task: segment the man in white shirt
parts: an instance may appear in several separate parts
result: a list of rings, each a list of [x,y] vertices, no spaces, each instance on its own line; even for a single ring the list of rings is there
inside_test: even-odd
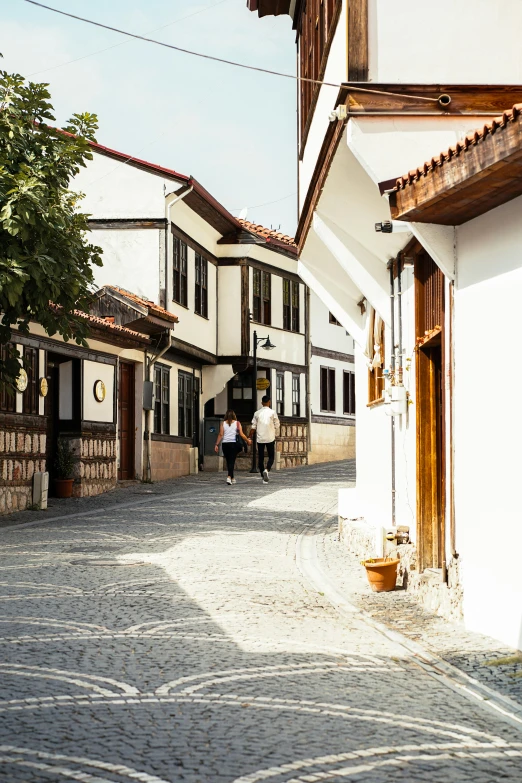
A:
[[[266,395],[262,397],[262,408],[255,412],[252,422],[251,436],[254,431],[257,437],[258,459],[258,465],[264,483],[268,483],[269,479],[269,473],[274,462],[275,454],[275,439],[277,434],[279,434],[280,424],[277,414],[270,406],[270,396]],[[268,457],[267,468],[264,467],[264,461],[265,447],[266,447]]]

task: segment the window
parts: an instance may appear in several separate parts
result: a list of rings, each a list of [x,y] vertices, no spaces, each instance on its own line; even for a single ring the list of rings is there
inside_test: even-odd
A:
[[[335,413],[336,408],[335,389],[335,368],[320,367],[320,405],[321,411]]]
[[[39,405],[38,382],[38,349],[25,346],[23,351],[24,367],[27,373],[28,379],[27,389],[23,392],[23,412],[29,414],[38,414]]]
[[[271,274],[255,268],[253,270],[253,315],[256,322],[269,325],[271,324]]]
[[[299,332],[300,323],[299,306],[299,283],[283,278],[283,329]]]
[[[169,404],[170,398],[170,369],[163,365],[154,364],[155,401],[154,416],[154,432],[158,434],[170,434],[170,408]]]
[[[351,371],[343,371],[343,414],[355,415],[355,373]]]
[[[202,256],[198,252],[195,255],[195,312],[200,315],[206,318],[208,317],[208,293],[207,289],[208,271],[208,260]]]
[[[341,5],[340,0],[307,0],[301,18],[301,26],[299,38],[300,73],[304,80],[300,82],[300,118],[301,140],[302,141],[308,124],[308,120],[312,105],[320,86],[304,79],[322,80],[325,64],[325,52],[334,32],[334,20],[336,16],[336,11]]]
[[[193,434],[193,376],[189,373],[178,371],[178,435],[182,437],[191,438]]]
[[[276,375],[276,414],[283,416],[284,414],[284,373],[278,372]]]
[[[339,322],[331,312],[329,312],[329,323],[334,325],[341,326],[340,322]]]
[[[232,382],[232,400],[252,400],[252,377],[251,373],[241,373],[235,375]]]
[[[380,366],[369,368],[368,375],[368,402],[370,403],[378,401],[382,399],[384,394],[385,383],[383,371],[385,353],[384,332],[384,323],[381,319],[380,324],[380,334],[378,340],[378,344],[381,346],[379,350],[381,358],[381,362]],[[375,341],[377,344],[377,339]]]
[[[187,245],[177,237],[173,237],[173,300],[187,308]]]
[[[292,375],[292,416],[298,417],[301,415],[300,410],[300,375]]]
[[[0,391],[0,410],[7,412],[16,412],[16,393],[13,389],[10,393],[5,387],[2,387]],[[14,347],[10,344],[6,345],[5,344],[1,346],[1,351],[0,355],[3,362],[10,358],[10,349]]]

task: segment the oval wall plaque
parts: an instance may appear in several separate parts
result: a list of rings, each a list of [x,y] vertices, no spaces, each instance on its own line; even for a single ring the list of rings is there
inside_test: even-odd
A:
[[[93,391],[95,399],[100,403],[104,401],[106,394],[106,388],[104,382],[100,380],[95,381]]]
[[[24,392],[28,385],[28,376],[26,371],[22,368],[20,371],[16,381],[16,387],[19,392]]]
[[[40,379],[40,385],[39,390],[40,396],[41,396],[45,398],[47,396],[48,392],[48,383],[47,378],[43,377],[41,378]]]

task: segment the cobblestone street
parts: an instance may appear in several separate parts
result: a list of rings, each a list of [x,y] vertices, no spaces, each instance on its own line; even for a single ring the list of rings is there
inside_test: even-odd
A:
[[[78,513],[33,525],[1,528],[1,628],[0,779],[3,783],[76,780],[85,783],[215,783],[298,783],[354,781],[364,783],[522,781],[522,734],[517,724],[445,681],[404,653],[402,645],[366,622],[359,611],[341,613],[305,579],[300,568],[299,542],[317,528],[329,534],[320,562],[340,584],[342,566],[332,553],[337,491],[350,478],[351,462],[279,472],[266,487],[257,476],[239,474],[236,486],[226,486],[221,475],[203,474],[161,486],[131,485],[99,506],[86,504]],[[344,588],[356,590],[351,576]]]

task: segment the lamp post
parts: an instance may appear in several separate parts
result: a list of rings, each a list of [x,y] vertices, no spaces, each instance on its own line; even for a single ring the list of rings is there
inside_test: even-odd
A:
[[[253,336],[253,364],[252,387],[252,397],[253,411],[252,415],[254,415],[257,409],[257,345],[263,343],[261,346],[264,350],[273,350],[276,346],[270,342],[269,336],[265,337],[258,337],[256,332],[254,329]],[[257,430],[252,443],[252,464],[250,473],[257,473]]]

